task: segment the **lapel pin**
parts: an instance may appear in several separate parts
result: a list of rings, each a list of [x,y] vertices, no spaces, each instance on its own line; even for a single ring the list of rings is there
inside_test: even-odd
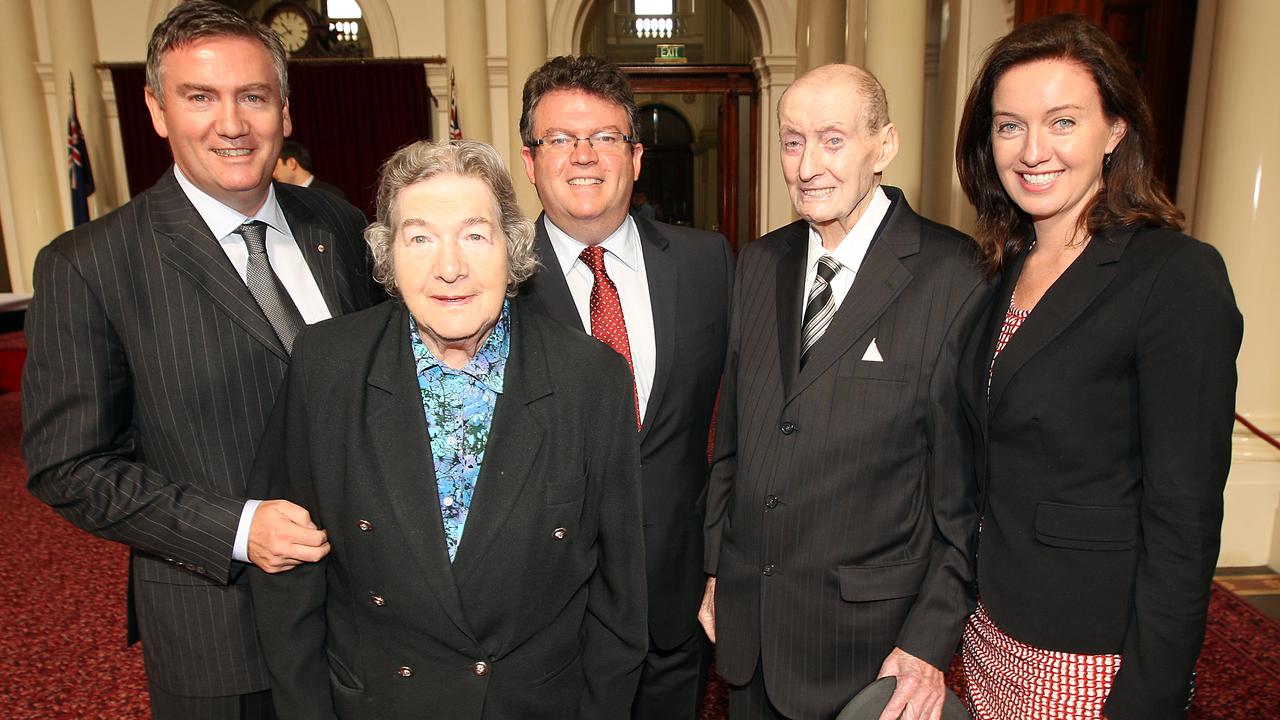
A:
[[[325,245],[321,243],[317,245],[317,251],[321,253],[325,253]]]

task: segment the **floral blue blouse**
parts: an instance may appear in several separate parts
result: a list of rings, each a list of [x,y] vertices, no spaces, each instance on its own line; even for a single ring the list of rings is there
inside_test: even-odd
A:
[[[504,371],[510,348],[508,303],[504,301],[500,318],[482,347],[463,369],[456,370],[439,361],[420,338],[415,320],[410,316],[410,330],[417,374],[427,423],[446,542],[450,561],[454,559],[461,540],[481,467],[498,397],[503,391]]]

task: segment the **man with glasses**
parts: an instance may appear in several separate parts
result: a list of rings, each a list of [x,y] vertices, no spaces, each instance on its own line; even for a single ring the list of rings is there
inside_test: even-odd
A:
[[[526,306],[593,335],[622,354],[632,367],[641,456],[650,640],[632,717],[674,719],[698,717],[709,658],[707,642],[695,619],[705,578],[702,568],[703,493],[708,475],[706,445],[727,343],[728,303],[732,279],[732,254],[724,237],[629,215],[633,185],[640,172],[643,147],[634,136],[636,107],[628,79],[616,66],[594,57],[556,57],[534,72],[525,83],[520,124],[525,169],[545,208],[537,223],[537,247],[544,267],[521,288]]]

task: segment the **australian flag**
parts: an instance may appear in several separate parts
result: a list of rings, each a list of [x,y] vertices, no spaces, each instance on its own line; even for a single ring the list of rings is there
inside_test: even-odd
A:
[[[89,156],[84,137],[79,124],[75,98],[74,79],[71,79],[70,106],[67,133],[68,168],[71,196],[71,204],[74,227],[89,221],[88,198],[95,190]]]
[[[449,136],[451,140],[460,140],[464,138],[459,124],[456,94],[456,86],[452,69],[450,69],[449,108]]]

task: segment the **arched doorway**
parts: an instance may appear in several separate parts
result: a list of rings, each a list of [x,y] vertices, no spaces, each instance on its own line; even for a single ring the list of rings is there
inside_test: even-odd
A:
[[[697,226],[706,224],[695,221],[695,211],[699,211],[694,190],[694,137],[692,127],[679,111],[660,103],[649,103],[638,108],[636,133],[645,150],[640,177],[635,184],[635,190],[644,193],[655,210],[658,220],[678,225]]]

